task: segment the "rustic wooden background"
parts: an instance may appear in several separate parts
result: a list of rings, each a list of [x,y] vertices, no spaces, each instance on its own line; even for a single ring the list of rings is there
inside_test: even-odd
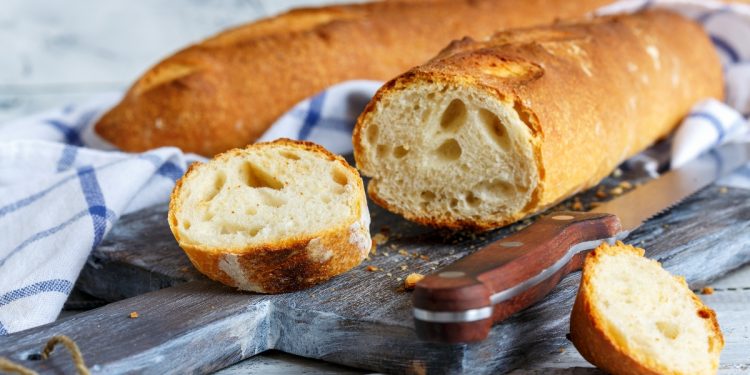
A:
[[[178,1],[170,0],[115,0],[95,3],[79,0],[62,2],[51,0],[4,0],[0,5],[0,42],[3,52],[0,56],[0,123],[44,110],[86,100],[99,94],[122,90],[142,72],[159,59],[185,45],[229,26],[280,12],[291,7],[344,1],[294,0]],[[746,355],[750,359],[750,353],[736,353],[731,351],[744,346],[745,350],[750,339],[750,266],[712,283],[716,293],[701,297],[716,310],[727,340],[726,357]],[[262,373],[363,373],[361,371],[275,352],[259,355],[220,372],[227,374],[255,371]],[[551,353],[527,368],[526,372],[546,372],[555,368],[561,373],[591,372],[590,367],[571,346],[561,352]],[[723,366],[721,373],[743,373],[749,370],[748,366],[735,363],[730,366]]]

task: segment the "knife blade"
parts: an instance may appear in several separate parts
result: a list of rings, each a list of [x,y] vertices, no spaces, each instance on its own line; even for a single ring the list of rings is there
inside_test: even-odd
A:
[[[560,211],[544,216],[523,230],[492,243],[421,280],[416,286],[413,296],[413,316],[418,336],[424,340],[451,343],[463,343],[480,341],[487,337],[492,325],[533,304],[552,291],[562,277],[581,268],[586,254],[603,242],[613,243],[626,237],[648,219],[667,210],[689,196],[750,161],[750,144],[733,143],[724,145],[705,153],[688,163],[640,186],[635,189],[588,212]]]

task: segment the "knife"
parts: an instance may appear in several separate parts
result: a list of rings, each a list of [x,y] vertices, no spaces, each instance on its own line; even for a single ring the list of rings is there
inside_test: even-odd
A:
[[[422,340],[450,343],[478,342],[486,338],[492,325],[533,304],[552,291],[562,277],[581,268],[586,254],[603,242],[611,243],[624,239],[645,221],[675,205],[685,198],[750,161],[750,144],[730,143],[705,153],[692,161],[588,212],[560,211],[548,214],[523,230],[495,242],[422,279],[416,286],[413,296],[413,311],[415,327],[418,335]]]

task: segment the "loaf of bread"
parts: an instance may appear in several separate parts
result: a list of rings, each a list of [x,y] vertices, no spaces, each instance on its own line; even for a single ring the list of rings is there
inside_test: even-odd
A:
[[[442,1],[390,2],[294,10],[283,15],[231,29],[176,53],[153,67],[134,83],[120,103],[98,121],[94,129],[100,136],[125,151],[141,151],[162,146],[176,146],[185,151],[210,156],[235,147],[243,147],[257,139],[277,118],[298,102],[336,83],[351,79],[387,80],[430,58],[450,41],[468,35],[481,37],[503,28],[545,23],[561,17],[580,16],[612,0],[446,0]]]
[[[376,203],[411,220],[434,226],[483,230],[507,224],[545,208],[600,181],[621,162],[668,134],[698,99],[723,97],[721,62],[700,25],[667,11],[651,11],[639,14],[605,17],[579,23],[562,24],[501,32],[484,41],[462,40],[454,43],[430,61],[395,78],[379,90],[359,118],[353,135],[357,166],[363,174],[372,177],[367,190]]]
[[[357,171],[342,158],[313,143],[287,140],[271,141],[228,151],[203,164],[194,164],[177,183],[172,194],[169,210],[169,225],[178,243],[198,270],[212,279],[243,290],[267,293],[277,293],[297,290],[311,286],[344,272],[359,264],[367,255],[372,244],[369,233],[370,220],[363,183]]]
[[[714,311],[704,305],[701,301],[688,287],[684,278],[672,276],[655,261],[643,257],[644,250],[619,243],[615,246],[602,245],[587,256],[584,265],[582,279],[571,317],[570,336],[577,349],[585,359],[610,374],[716,374],[724,342]]]

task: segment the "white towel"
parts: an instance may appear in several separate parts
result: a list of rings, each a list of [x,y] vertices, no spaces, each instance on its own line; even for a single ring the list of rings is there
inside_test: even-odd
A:
[[[162,148],[139,154],[117,152],[92,132],[92,125],[99,116],[119,99],[120,94],[114,93],[84,104],[75,105],[0,125],[0,336],[53,321],[57,316],[91,250],[96,247],[122,215],[154,204],[167,202],[175,180],[181,176],[190,162],[204,160],[196,155],[184,154],[175,148]],[[750,7],[722,5],[715,1],[622,1],[601,12],[628,11],[655,6],[670,7],[701,21],[708,29],[724,63],[727,80],[727,105],[711,101],[698,104],[674,137],[673,152],[675,164],[680,164],[718,143],[747,135],[747,116],[750,112],[750,38]],[[371,81],[351,81],[334,86],[296,106],[278,120],[261,140],[283,137],[312,140],[337,153],[351,153],[351,131],[355,118],[381,83]],[[631,163],[639,161],[646,166],[668,159],[669,151],[653,149],[636,157]],[[750,188],[750,169],[746,168],[733,175],[734,183]]]

